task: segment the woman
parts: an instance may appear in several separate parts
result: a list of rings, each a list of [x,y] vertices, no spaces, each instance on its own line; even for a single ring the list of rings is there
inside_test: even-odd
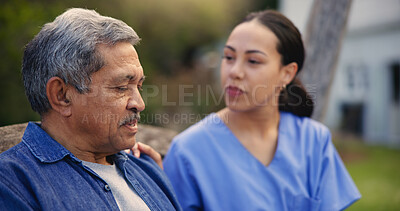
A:
[[[212,114],[180,134],[175,138],[164,160],[164,168],[173,185],[183,210],[342,210],[360,198],[360,194],[342,162],[332,143],[329,130],[321,124],[308,118],[312,112],[312,101],[296,79],[304,60],[304,49],[300,33],[291,21],[276,11],[269,10],[250,14],[231,33],[226,43],[221,68],[221,80],[225,93],[226,108]]]

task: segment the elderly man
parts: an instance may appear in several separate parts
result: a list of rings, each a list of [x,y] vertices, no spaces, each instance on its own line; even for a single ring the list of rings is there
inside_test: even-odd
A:
[[[150,157],[145,155],[138,158],[120,151],[134,146],[139,114],[145,107],[140,92],[144,79],[144,74],[134,45],[138,43],[139,38],[133,29],[122,21],[100,15],[94,11],[76,8],[68,10],[50,23],[46,24],[31,42],[27,44],[24,54],[22,72],[26,94],[34,111],[41,115],[41,124],[30,122],[25,131],[21,143],[0,155],[0,210],[169,210],[179,210],[180,208],[171,186],[164,173]]]

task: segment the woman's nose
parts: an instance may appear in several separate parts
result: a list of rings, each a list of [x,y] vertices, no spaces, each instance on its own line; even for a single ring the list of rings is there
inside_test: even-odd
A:
[[[242,62],[236,61],[231,67],[229,71],[229,77],[231,77],[233,79],[242,79],[244,76],[244,68],[242,64],[240,63]]]

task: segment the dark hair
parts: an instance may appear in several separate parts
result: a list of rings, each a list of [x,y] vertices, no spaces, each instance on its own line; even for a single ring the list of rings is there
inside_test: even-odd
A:
[[[301,71],[305,57],[305,51],[300,32],[292,22],[282,14],[273,10],[266,10],[264,11],[251,13],[240,23],[249,22],[255,19],[272,31],[278,39],[277,50],[282,56],[282,64],[286,65],[292,62],[297,63],[298,67],[297,75]],[[282,91],[279,98],[279,110],[290,112],[296,115],[309,117],[312,115],[314,104],[311,97],[307,92],[300,81],[295,77]]]

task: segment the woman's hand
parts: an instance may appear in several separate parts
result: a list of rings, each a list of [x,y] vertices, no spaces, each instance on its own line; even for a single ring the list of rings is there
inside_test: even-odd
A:
[[[126,153],[132,153],[135,157],[139,158],[141,153],[143,153],[149,156],[158,164],[161,169],[163,169],[162,160],[162,159],[161,155],[150,146],[142,143],[140,142],[136,142],[136,144],[130,149],[125,150]]]

